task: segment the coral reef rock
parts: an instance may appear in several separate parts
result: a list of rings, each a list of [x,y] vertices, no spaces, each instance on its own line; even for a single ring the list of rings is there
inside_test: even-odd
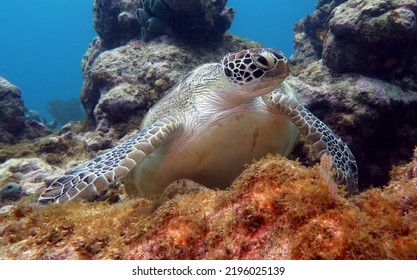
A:
[[[93,5],[94,17],[94,27],[102,42],[101,43],[106,50],[125,45],[130,39],[142,37],[143,41],[149,41],[163,34],[168,34],[180,38],[185,41],[198,42],[203,42],[220,40],[222,36],[230,26],[234,17],[234,10],[230,8],[225,7],[227,0],[193,0],[191,1],[165,0],[95,0]]]
[[[155,40],[145,44],[142,40],[133,40],[124,46],[102,52],[98,55],[96,50],[101,48],[98,41],[92,44],[83,61],[83,65],[85,81],[83,87],[81,99],[86,110],[89,124],[105,133],[115,126],[125,125],[130,128],[137,128],[143,116],[147,111],[164,93],[184,76],[188,72],[198,65],[208,62],[219,61],[224,54],[236,50],[255,46],[256,44],[231,35],[224,35],[225,39],[221,42],[193,48],[170,39],[166,37],[161,40]]]
[[[305,64],[323,57],[323,63],[335,73],[347,73],[352,72],[375,76],[385,79],[402,78],[413,80],[415,85],[417,70],[417,55],[414,50],[417,43],[417,3],[413,0],[386,1],[382,0],[343,0],[341,1],[319,1],[316,11],[299,22],[295,29],[295,37],[296,53],[292,58],[293,63],[300,63]]]
[[[199,42],[215,41],[221,39],[223,34],[228,30],[234,17],[234,9],[225,7],[227,0],[193,0],[189,1],[177,0],[142,0],[143,7],[138,9],[136,13],[139,22],[141,26],[141,36],[144,41],[149,41],[160,35],[167,34],[171,34],[186,41]]]
[[[16,135],[22,133],[25,127],[24,108],[23,101],[21,98],[21,94],[20,90],[5,79],[0,77],[0,136],[0,142],[15,142]]]
[[[33,139],[50,134],[52,131],[47,128],[43,123],[33,119],[26,119],[25,114],[26,108],[24,107],[24,103],[21,97],[20,89],[2,77],[0,77],[0,144],[4,143],[7,144],[14,144],[24,139]]]
[[[248,167],[228,190],[208,190],[200,187],[184,188],[182,194],[169,194],[160,207],[149,215],[152,204],[149,200],[137,199],[111,204],[107,202],[89,203],[73,203],[41,207],[29,203],[20,203],[4,214],[0,214],[0,258],[7,259],[413,259],[417,258],[417,209],[415,204],[417,200],[416,171],[417,149],[414,160],[407,165],[396,168],[393,174],[393,180],[385,190],[372,189],[346,200],[338,191],[325,160],[318,166],[307,168],[285,158],[270,156]]]
[[[374,78],[367,77],[357,74],[343,74],[336,77],[331,75],[328,70],[321,62],[317,61],[309,64],[296,78],[291,78],[287,80],[293,87],[298,94],[300,100],[320,119],[335,131],[348,145],[355,156],[358,163],[360,188],[362,189],[371,185],[378,186],[385,185],[389,178],[389,172],[392,166],[408,161],[412,155],[412,151],[417,142],[417,92]],[[295,152],[293,157],[301,156]]]
[[[296,53],[291,57],[292,73],[297,78],[290,81],[305,105],[347,142],[358,162],[359,172],[359,180],[362,190],[370,185],[381,186],[388,182],[389,172],[393,165],[402,164],[410,159],[413,148],[417,143],[417,75],[416,68],[417,54],[413,50],[417,44],[417,29],[416,22],[417,2],[409,0],[392,1],[372,0],[360,1],[352,0],[337,1],[321,0],[317,6],[317,10],[297,23],[295,30],[295,39]],[[302,153],[299,146],[293,156],[303,158]],[[303,161],[308,162],[313,159],[309,158]]]
[[[323,43],[329,31],[329,23],[331,14],[334,8],[348,0],[319,0],[316,6],[316,11],[299,21],[294,28],[294,36],[295,52],[290,61],[291,63],[303,66],[309,63],[320,59],[323,51]]]
[[[324,41],[323,52],[323,61],[328,68],[339,73],[354,72],[375,75],[381,77],[397,77],[408,73],[413,76],[417,75],[416,69],[410,73],[411,68],[416,66],[417,58],[415,47],[417,43],[417,22],[416,18],[417,8],[417,2],[413,0],[390,1],[376,0],[350,0],[335,8],[329,23],[329,33]]]
[[[0,189],[0,199],[12,200],[16,200],[20,198],[20,196],[22,188],[17,183],[11,182],[7,184]]]
[[[13,182],[20,186],[21,186],[21,192],[27,195],[31,195],[35,193],[42,188],[46,187],[46,183],[51,181],[52,178],[58,176],[58,174],[62,173],[61,169],[51,166],[39,158],[24,158],[22,159],[11,159],[3,163],[0,168],[0,181],[1,185],[5,182]],[[7,185],[11,183],[4,183]]]
[[[126,44],[131,39],[140,34],[140,27],[137,22],[135,15],[135,11],[141,4],[141,0],[95,0],[93,5],[94,19],[94,27],[97,33],[100,37],[104,48],[109,49]]]

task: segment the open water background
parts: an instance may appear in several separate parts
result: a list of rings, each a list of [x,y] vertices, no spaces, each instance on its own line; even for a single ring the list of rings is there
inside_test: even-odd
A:
[[[81,70],[81,59],[91,41],[96,35],[93,25],[92,0],[0,0],[0,75],[19,87],[22,91],[22,95],[26,108],[38,111],[41,117],[51,119],[46,110],[47,101],[53,99],[62,99],[79,98],[82,83]],[[236,17],[229,32],[233,33],[245,38],[261,42],[264,46],[281,49],[288,58],[293,52],[293,27],[296,22],[313,11],[316,0],[229,0],[227,6],[236,8]]]

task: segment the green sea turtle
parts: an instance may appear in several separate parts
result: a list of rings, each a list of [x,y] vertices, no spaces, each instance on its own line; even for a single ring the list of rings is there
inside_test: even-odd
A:
[[[294,91],[284,80],[289,74],[287,60],[281,52],[272,49],[254,48],[226,55],[220,63],[205,64],[192,71],[173,87],[146,115],[137,134],[124,142],[104,153],[75,167],[54,181],[41,195],[39,199],[41,203],[53,202],[60,203],[80,198],[91,199],[100,191],[118,179],[124,177],[125,189],[130,196],[159,196],[170,183],[181,178],[186,178],[210,187],[228,187],[243,169],[245,164],[262,157],[269,153],[278,153],[285,156],[291,152],[301,132],[317,153],[326,153],[332,156],[333,165],[337,170],[335,178],[338,183],[346,185],[349,194],[357,193],[357,166],[353,155],[345,143],[326,126],[297,101]]]

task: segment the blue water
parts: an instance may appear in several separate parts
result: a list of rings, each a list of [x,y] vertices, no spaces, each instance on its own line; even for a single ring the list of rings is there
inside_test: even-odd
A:
[[[21,88],[26,108],[37,110],[42,117],[49,118],[46,109],[46,102],[51,99],[69,99],[73,97],[79,98],[82,83],[81,70],[81,59],[92,39],[96,34],[92,25],[93,14],[92,9],[93,0],[0,0],[0,75]],[[289,57],[293,51],[293,29],[295,22],[314,10],[316,0],[229,0],[227,6],[236,8],[236,16],[230,31],[245,38],[261,42],[268,47],[273,47],[281,50]]]
[[[26,107],[38,111],[42,117],[47,117],[46,104],[49,99],[69,99],[73,97],[79,97],[82,84],[81,67],[81,59],[92,39],[96,34],[92,24],[92,6],[93,0],[0,0],[0,74],[22,90],[22,94]]]
[[[267,47],[272,47],[280,50],[288,57],[294,52],[293,41],[293,29],[296,22],[314,11],[317,0],[228,0],[227,6],[235,8],[236,12],[235,18],[229,32],[236,34],[244,38],[260,42]]]

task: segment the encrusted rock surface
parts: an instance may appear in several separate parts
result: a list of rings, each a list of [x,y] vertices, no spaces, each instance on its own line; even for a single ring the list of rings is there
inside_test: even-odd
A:
[[[94,17],[94,27],[101,39],[104,47],[108,49],[123,45],[133,38],[140,35],[140,27],[136,19],[135,14],[136,9],[141,6],[141,0],[95,0],[93,5]]]
[[[317,11],[303,19],[296,25],[295,34],[296,53],[292,58],[293,63],[304,65],[312,61],[323,58],[323,63],[335,73],[347,73],[352,72],[375,76],[388,80],[393,78],[411,80],[408,84],[416,84],[417,56],[414,50],[417,43],[417,2],[412,0],[387,1],[381,0],[352,0],[326,1],[319,1]]]
[[[94,17],[94,26],[102,41],[102,46],[106,49],[110,49],[124,45],[133,38],[141,38],[147,41],[160,35],[167,34],[191,42],[203,42],[220,40],[225,31],[229,28],[234,16],[234,10],[225,7],[227,0],[194,0],[190,1],[166,0],[95,0],[93,5]],[[137,9],[143,9],[145,14],[142,25],[138,21],[136,14]],[[151,35],[146,35],[150,32]],[[152,20],[148,21],[150,17]]]
[[[133,40],[124,46],[103,52],[97,55],[95,49],[100,47],[99,41],[92,44],[83,62],[84,75],[85,79],[81,98],[87,113],[90,127],[96,128],[107,133],[110,128],[127,124],[130,129],[138,127],[142,117],[153,104],[171,87],[196,66],[204,63],[219,61],[226,53],[255,46],[255,43],[243,40],[231,35],[225,35],[223,41],[202,46],[194,47],[171,39],[166,37],[146,43],[141,40]]]
[[[209,62],[219,61],[222,56],[231,51],[255,46],[255,44],[228,34],[222,35],[230,25],[232,18],[229,9],[225,7],[227,0],[205,0],[183,1],[161,0],[144,1],[136,0],[95,0],[93,5],[94,17],[94,26],[99,36],[93,40],[82,61],[82,70],[84,81],[81,97],[82,102],[87,114],[87,129],[95,129],[107,133],[116,133],[116,137],[138,127],[143,116],[147,111],[162,95],[188,72],[198,65]],[[168,36],[162,36],[146,44],[140,37],[140,24],[135,17],[138,8],[157,17],[161,17],[171,24],[172,33]],[[167,8],[170,13],[170,17],[165,17],[162,8]],[[191,42],[203,41],[206,43],[195,45]]]
[[[291,81],[303,103],[318,117],[346,141],[357,159],[359,168],[359,181],[362,188],[370,186],[381,186],[387,183],[392,166],[404,163],[411,157],[413,147],[417,144],[417,89],[416,68],[417,54],[413,50],[417,44],[417,28],[415,24],[417,5],[415,1],[402,0],[397,1],[368,0],[364,1],[322,1],[318,2],[318,10],[297,23],[295,31],[296,53],[291,59],[292,65],[292,73],[298,78]],[[298,149],[293,156],[304,158]]]
[[[4,143],[9,144],[15,144],[20,141],[26,139],[33,139],[50,134],[52,131],[47,128],[44,124],[34,119],[25,119],[25,109],[21,94],[20,89],[2,77],[0,77],[0,144]]]
[[[47,182],[52,178],[56,176],[63,171],[48,164],[39,158],[23,158],[21,159],[11,159],[3,163],[0,168],[0,183],[6,185],[12,182],[18,184],[23,189],[20,191],[26,195],[32,195],[39,191],[40,189],[45,187]]]
[[[20,90],[5,79],[0,77],[0,138],[0,142],[13,142],[16,137],[15,135],[21,134],[25,127],[24,108],[23,101],[21,98],[21,94]]]
[[[334,9],[329,24],[329,33],[324,41],[323,50],[323,63],[332,70],[339,73],[355,72],[389,78],[407,75],[414,78],[417,74],[415,65],[417,61],[417,55],[415,51],[417,43],[417,2],[412,0],[386,1],[380,0],[349,0]]]
[[[389,178],[389,173],[393,165],[402,164],[410,159],[412,150],[417,143],[417,92],[379,79],[363,76],[359,74],[345,74],[337,76],[332,76],[320,60],[309,64],[298,77],[288,79],[288,81],[298,93],[299,99],[320,119],[335,131],[348,145],[358,161],[360,189],[371,186],[381,186],[386,184]],[[295,151],[293,157],[302,156]]]
[[[98,151],[107,149],[114,146],[115,142],[106,137],[100,132],[82,132],[79,123],[71,123],[64,127],[54,136],[45,137],[33,142],[24,141],[16,145],[2,147],[0,155],[0,188],[11,183],[15,183],[21,186],[21,192],[19,197],[29,196],[31,200],[35,201],[39,195],[39,192],[44,190],[52,181],[66,170],[74,167],[79,163],[97,154]],[[105,199],[109,198],[117,188],[113,188],[110,192],[105,191],[100,195]],[[0,206],[7,204],[7,201],[2,201]],[[77,130],[78,134],[72,132]]]
[[[323,43],[328,33],[330,17],[333,10],[335,7],[348,0],[319,0],[316,6],[316,11],[302,19],[295,25],[294,32],[295,53],[291,58],[291,62],[302,67],[313,61],[319,60],[321,57],[323,49]]]
[[[137,18],[141,26],[141,36],[144,41],[149,41],[163,34],[169,34],[189,42],[202,43],[221,40],[222,36],[231,25],[234,15],[234,9],[225,7],[227,0],[193,0],[189,1],[177,0],[144,0],[142,7],[137,12]]]

